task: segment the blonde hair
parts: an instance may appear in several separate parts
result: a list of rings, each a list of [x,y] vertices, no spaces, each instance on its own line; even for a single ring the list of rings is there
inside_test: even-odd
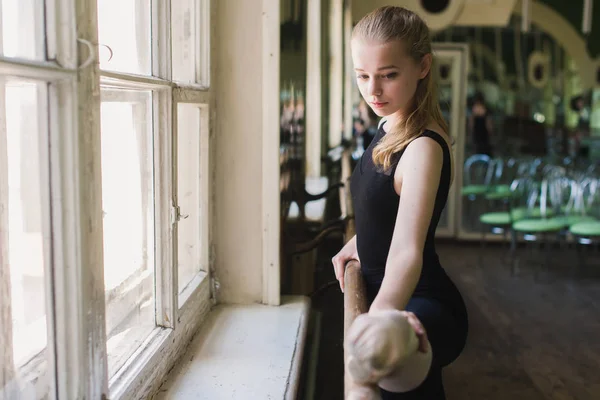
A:
[[[402,7],[385,6],[371,12],[361,19],[353,29],[352,38],[381,43],[386,43],[398,40],[404,42],[411,58],[419,64],[425,55],[432,53],[431,42],[428,26],[417,14]],[[392,165],[394,154],[404,149],[408,144],[422,133],[431,119],[438,123],[444,131],[448,132],[448,125],[442,115],[438,100],[437,87],[432,76],[433,64],[427,75],[418,82],[414,98],[414,106],[409,115],[390,128],[388,132],[373,150],[373,161],[375,165],[381,165],[385,171]]]

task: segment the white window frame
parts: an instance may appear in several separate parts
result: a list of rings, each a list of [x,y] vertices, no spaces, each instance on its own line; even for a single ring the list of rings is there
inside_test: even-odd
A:
[[[211,11],[211,7],[210,0],[194,0],[195,16],[195,28],[197,57],[195,59],[195,83],[175,81],[179,87],[200,90],[209,90],[211,85],[210,67],[211,63],[210,59],[211,41],[210,27]],[[177,7],[180,3],[173,1],[171,7]]]
[[[62,20],[74,18],[73,7],[63,0],[48,0],[48,5],[51,10],[45,17],[45,39],[47,47],[48,61],[37,61],[0,57],[0,75],[47,82],[46,98],[40,102],[40,113],[44,114],[47,124],[40,118],[42,132],[45,134],[40,143],[47,151],[41,151],[42,163],[49,166],[47,175],[41,177],[41,183],[48,190],[42,190],[42,194],[52,216],[52,226],[45,228],[47,237],[52,237],[54,244],[51,251],[45,247],[45,271],[46,313],[48,333],[46,350],[38,355],[21,368],[20,374],[24,381],[31,384],[39,390],[38,385],[47,385],[46,390],[40,389],[51,399],[68,398],[70,392],[59,382],[58,371],[75,370],[66,359],[70,355],[60,351],[69,340],[71,327],[81,331],[74,302],[60,303],[60,299],[51,295],[62,290],[65,276],[64,272],[77,265],[77,255],[74,251],[65,252],[65,245],[73,231],[70,218],[78,208],[70,208],[71,214],[64,211],[75,205],[71,196],[64,197],[63,193],[74,194],[75,190],[63,190],[74,182],[67,177],[72,169],[66,168],[63,162],[73,158],[68,146],[74,144],[73,111],[76,78],[75,35],[74,27],[67,24],[58,32],[54,28]],[[37,378],[47,373],[47,381],[41,381]],[[58,368],[48,368],[54,365]],[[61,56],[57,56],[58,49]]]
[[[54,197],[50,185],[52,175],[57,169],[51,167],[52,156],[51,152],[52,136],[57,131],[51,131],[50,123],[53,117],[48,106],[49,99],[54,98],[55,92],[50,88],[55,88],[60,79],[53,73],[49,73],[41,68],[36,74],[30,69],[24,69],[17,66],[8,69],[6,65],[0,65],[0,70],[10,72],[0,78],[0,104],[5,104],[6,75],[24,81],[31,81],[41,85],[37,90],[38,95],[37,111],[39,154],[31,154],[32,157],[39,157],[40,165],[40,185],[42,225],[43,249],[44,285],[44,295],[47,343],[44,349],[36,354],[22,366],[16,366],[15,377],[4,387],[0,386],[0,397],[9,395],[10,391],[23,383],[37,392],[46,394],[50,396],[55,390],[55,371],[47,366],[55,364],[56,352],[54,344],[57,338],[55,331],[55,320],[51,318],[54,286],[53,272],[55,268],[55,259],[48,239],[51,235],[53,214],[61,207],[50,199]],[[6,118],[1,115],[0,140],[0,180],[4,193],[8,193],[5,189],[9,178],[5,175],[8,171],[4,162],[7,158],[8,152],[6,137]],[[3,287],[8,287],[9,292],[2,292],[2,307],[11,307],[10,280],[7,286],[3,282]],[[11,339],[13,334],[11,320],[5,325],[4,321],[0,327],[3,331],[2,335]],[[13,347],[9,348],[3,343],[2,351],[13,352]],[[1,215],[0,219],[4,225],[7,221],[7,215]],[[4,267],[8,267],[8,273],[3,276],[10,278],[10,265],[5,263]],[[4,242],[8,239],[3,235],[0,239]],[[0,243],[0,247],[5,248],[4,243]],[[3,256],[0,261],[8,259]],[[4,362],[5,355],[1,358]],[[45,374],[44,379],[39,379]]]
[[[180,311],[190,298],[196,296],[200,282],[209,274],[209,213],[209,199],[207,195],[210,189],[209,158],[210,106],[208,93],[182,88],[177,88],[173,96],[174,146],[175,150],[173,154],[176,154],[176,142],[178,135],[178,117],[177,110],[179,104],[185,104],[192,105],[198,108],[200,115],[200,133],[198,155],[200,162],[200,180],[199,184],[200,198],[200,251],[199,270],[181,291],[177,288],[178,295],[177,302]],[[177,157],[173,163],[174,172],[172,181],[174,185],[173,190],[174,201],[177,205],[178,196]],[[178,283],[178,262],[174,269],[174,280]],[[175,219],[179,221],[181,217],[179,208],[177,208]],[[174,237],[177,238],[177,226],[175,226]],[[178,252],[178,246],[174,246],[174,252]]]
[[[157,388],[156,381],[164,377],[186,343],[177,339],[195,330],[212,305],[208,263],[208,212],[201,216],[203,237],[202,250],[204,267],[192,280],[181,295],[178,294],[177,281],[178,275],[176,226],[180,217],[178,206],[175,202],[177,197],[176,186],[177,178],[173,172],[177,164],[176,154],[173,150],[173,139],[176,134],[176,106],[184,97],[186,103],[198,104],[201,111],[202,132],[207,134],[201,135],[202,167],[205,172],[201,181],[203,210],[208,210],[209,189],[208,158],[209,105],[212,97],[211,93],[198,91],[206,87],[195,85],[178,86],[171,79],[169,3],[156,0],[152,2],[152,44],[152,77],[106,71],[100,71],[102,85],[111,85],[118,88],[153,89],[155,132],[155,168],[156,242],[165,246],[157,246],[155,257],[157,268],[155,279],[156,320],[157,328],[121,369],[109,381],[110,399],[124,399],[144,397]],[[203,14],[203,26],[210,27],[210,14]],[[195,0],[205,5],[208,13],[209,0]],[[210,51],[206,45],[202,51]],[[159,43],[167,44],[161,47]]]
[[[210,195],[209,146],[210,116],[214,93],[210,91],[210,28],[213,15],[209,0],[196,0],[197,32],[201,32],[196,69],[197,83],[180,86],[171,81],[170,8],[175,1],[152,0],[152,77],[98,70],[97,60],[98,50],[97,11],[85,0],[45,0],[46,55],[48,61],[32,61],[0,57],[0,74],[48,81],[49,174],[52,223],[51,230],[52,246],[50,267],[46,277],[49,296],[47,307],[49,333],[46,358],[36,357],[26,367],[34,377],[42,368],[49,368],[49,399],[102,398],[120,399],[145,398],[154,394],[174,363],[180,356],[213,304],[209,262],[209,204]],[[153,91],[153,112],[155,147],[155,230],[157,246],[155,255],[156,275],[155,292],[156,328],[146,341],[116,374],[109,379],[107,370],[102,222],[102,197],[100,131],[100,84],[120,88],[149,89]],[[176,230],[178,217],[173,167],[177,165],[177,156],[173,149],[173,137],[176,133],[176,108],[178,103],[198,104],[201,114],[201,233],[201,270],[179,295],[177,285]]]
[[[169,164],[163,161],[170,152],[168,134],[168,105],[163,104],[168,100],[170,93],[170,88],[157,85],[139,84],[111,79],[101,79],[101,103],[113,102],[138,103],[141,96],[134,91],[139,90],[143,93],[150,91],[151,97],[149,110],[143,110],[143,105],[134,108],[134,112],[143,116],[153,125],[152,134],[150,138],[153,144],[151,156],[153,156],[152,163],[153,176],[152,195],[152,204],[147,205],[154,211],[154,221],[153,243],[148,247],[154,250],[150,262],[151,274],[138,281],[140,274],[146,266],[129,274],[120,286],[111,290],[112,297],[122,300],[131,294],[135,295],[146,290],[142,289],[147,286],[154,292],[154,288],[165,288],[165,290],[153,293],[156,301],[155,314],[157,325],[156,329],[173,326],[160,321],[159,316],[163,316],[168,320],[171,316],[168,306],[169,300],[164,301],[163,298],[169,289],[168,276],[155,276],[155,272],[169,270],[169,265],[163,258],[163,253],[171,251],[169,247],[154,246],[154,243],[170,243],[172,230],[168,215],[164,210],[169,210],[170,204],[164,204],[164,192],[169,190],[169,182],[164,180],[158,165],[163,165],[168,168]],[[123,322],[122,316],[109,319],[111,306],[115,305],[113,301],[108,300],[105,317],[108,338],[110,329]],[[155,109],[167,111],[164,117],[157,119],[153,112]],[[164,130],[157,124],[151,122],[156,120],[161,120],[165,123]],[[118,371],[109,383],[116,379],[127,371]],[[136,281],[136,287],[130,287]],[[167,307],[159,305],[167,303]]]

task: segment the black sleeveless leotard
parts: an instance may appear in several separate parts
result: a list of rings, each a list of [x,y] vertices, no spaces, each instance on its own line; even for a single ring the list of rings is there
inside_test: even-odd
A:
[[[361,263],[361,269],[368,285],[372,287],[382,280],[395,226],[399,203],[399,197],[394,188],[394,174],[403,151],[396,154],[392,167],[387,171],[382,171],[380,167],[374,165],[372,158],[372,150],[385,134],[382,124],[370,145],[357,163],[351,178],[351,190],[354,209],[358,253]],[[443,150],[443,165],[434,208],[423,251],[423,263],[421,275],[414,293],[415,296],[432,296],[442,301],[453,300],[455,287],[442,267],[435,246],[435,231],[448,198],[451,179],[451,158],[446,141],[437,133],[427,129],[421,136],[429,137],[439,143]]]
[[[451,163],[450,150],[442,135],[430,130],[425,130],[421,136],[429,137],[440,145],[443,151],[443,164],[433,212],[423,250],[423,265],[418,283],[406,310],[416,309],[424,324],[434,348],[434,361],[440,368],[454,360],[461,351],[465,343],[468,326],[466,308],[458,290],[441,265],[435,246],[435,232],[448,198],[451,180]],[[386,263],[393,235],[399,204],[399,197],[394,188],[394,174],[403,151],[395,154],[391,169],[384,171],[372,162],[373,149],[385,134],[382,124],[370,145],[357,163],[351,178],[351,188],[355,217],[357,248],[363,276],[366,284],[369,303],[373,301],[378,292],[384,277]],[[435,360],[437,354],[442,359]],[[435,350],[436,344],[439,350]]]

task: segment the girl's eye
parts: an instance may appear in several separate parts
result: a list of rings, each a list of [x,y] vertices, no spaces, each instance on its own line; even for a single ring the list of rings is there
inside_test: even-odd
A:
[[[384,76],[385,79],[393,79],[399,75],[395,72],[393,73],[392,73],[385,75]]]
[[[358,75],[357,78],[363,80],[367,79],[369,77],[366,75]]]

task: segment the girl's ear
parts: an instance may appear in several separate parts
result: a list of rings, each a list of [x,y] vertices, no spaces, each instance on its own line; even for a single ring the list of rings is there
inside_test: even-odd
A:
[[[425,55],[421,61],[420,66],[421,67],[420,78],[421,79],[425,78],[429,72],[431,68],[433,60],[432,55],[431,53]]]

